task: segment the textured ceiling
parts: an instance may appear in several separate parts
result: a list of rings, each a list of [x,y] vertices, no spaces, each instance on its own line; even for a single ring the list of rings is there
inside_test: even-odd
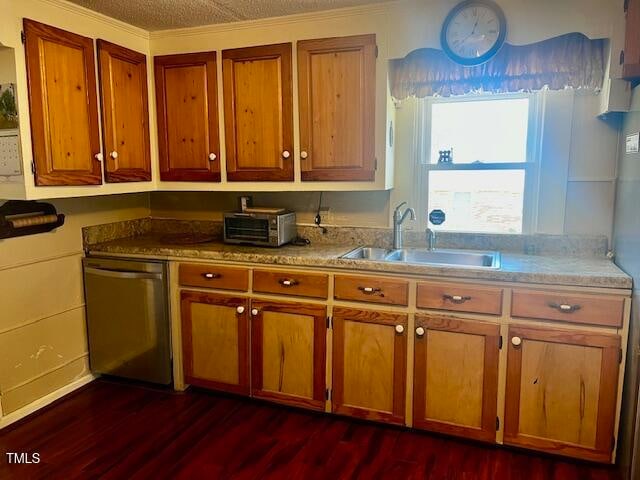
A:
[[[72,2],[150,31],[205,25],[288,15],[292,14],[325,10],[371,3],[379,3],[384,0],[71,0]]]

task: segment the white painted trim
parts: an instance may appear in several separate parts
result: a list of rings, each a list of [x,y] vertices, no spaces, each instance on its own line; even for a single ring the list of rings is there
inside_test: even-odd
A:
[[[276,28],[298,23],[322,21],[336,19],[341,19],[354,16],[369,16],[377,14],[388,14],[394,6],[405,2],[401,0],[376,4],[342,8],[330,10],[310,12],[283,16],[233,22],[218,24],[153,31],[149,33],[149,39],[165,39],[171,37],[187,37],[258,28]],[[60,0],[43,0],[47,1],[62,1]]]
[[[0,418],[0,430],[22,419],[43,408],[57,400],[67,395],[91,382],[97,377],[92,374],[88,374],[59,389],[46,395],[27,405],[7,415]]]
[[[87,17],[95,21],[124,30],[128,33],[137,36],[146,40],[149,40],[150,36],[149,32],[143,29],[105,15],[98,12],[64,0],[37,0],[43,3],[46,3],[54,7]]]

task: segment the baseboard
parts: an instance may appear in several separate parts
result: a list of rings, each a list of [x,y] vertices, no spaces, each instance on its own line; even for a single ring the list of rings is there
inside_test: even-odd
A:
[[[0,418],[0,430],[14,423],[39,410],[57,400],[98,378],[92,374],[88,374],[59,389],[7,415]]]

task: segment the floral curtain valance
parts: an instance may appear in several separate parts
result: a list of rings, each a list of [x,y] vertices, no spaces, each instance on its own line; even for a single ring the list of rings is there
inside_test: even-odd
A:
[[[605,67],[605,41],[601,39],[592,40],[579,33],[571,33],[533,44],[518,46],[505,44],[494,58],[480,66],[466,67],[455,63],[441,50],[428,48],[416,50],[401,59],[392,60],[390,66],[391,95],[399,100],[412,96],[421,97],[436,95],[447,96],[478,92],[502,93],[540,90],[546,87],[557,91],[566,88],[599,89],[602,85]]]

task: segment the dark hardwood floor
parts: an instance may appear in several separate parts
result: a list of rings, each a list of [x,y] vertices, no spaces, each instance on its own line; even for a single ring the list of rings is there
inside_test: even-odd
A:
[[[394,479],[414,478],[475,480],[578,479],[619,479],[614,468],[567,461],[556,458],[460,441],[399,428],[387,427],[199,391],[180,394],[102,380],[95,382],[46,409],[0,432],[0,479],[68,479],[83,478],[130,479],[213,479],[217,478],[320,479],[357,478]],[[41,463],[27,465],[8,465],[5,452],[39,452]]]

